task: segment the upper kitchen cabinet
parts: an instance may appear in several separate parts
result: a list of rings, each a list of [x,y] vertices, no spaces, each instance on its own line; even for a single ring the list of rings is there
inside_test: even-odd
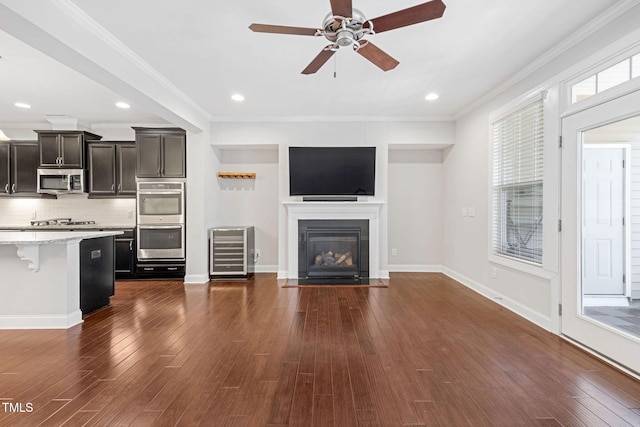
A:
[[[186,133],[183,129],[177,128],[146,128],[134,127],[136,134],[137,166],[136,171],[137,177],[150,178],[182,178],[186,177]]]
[[[0,195],[7,195],[30,196],[39,196],[37,193],[37,171],[39,159],[38,154],[38,143],[34,141],[14,141],[0,144]]]
[[[136,163],[136,149],[133,142],[100,142],[87,144],[88,158],[89,188],[90,197],[135,197],[136,193],[135,173]]]
[[[91,140],[99,140],[103,137],[84,131],[34,131],[38,134],[39,154],[39,166],[45,168],[84,168],[85,148],[85,142]]]

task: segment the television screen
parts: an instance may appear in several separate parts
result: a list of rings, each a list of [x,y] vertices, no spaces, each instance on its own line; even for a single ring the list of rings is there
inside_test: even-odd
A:
[[[376,147],[289,147],[289,162],[290,196],[329,196],[364,195],[373,196],[375,189],[375,177]]]

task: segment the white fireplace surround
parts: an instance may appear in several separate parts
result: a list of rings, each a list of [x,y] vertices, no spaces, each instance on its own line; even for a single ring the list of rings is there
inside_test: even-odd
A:
[[[380,244],[382,231],[380,217],[384,202],[375,202],[368,201],[364,202],[283,202],[287,217],[287,232],[285,254],[287,258],[287,279],[298,279],[298,220],[342,220],[346,219],[369,220],[369,274],[370,278],[386,278],[381,276],[380,258],[381,248]]]

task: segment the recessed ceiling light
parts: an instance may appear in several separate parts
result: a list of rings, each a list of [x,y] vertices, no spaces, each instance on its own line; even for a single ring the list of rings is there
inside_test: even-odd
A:
[[[129,109],[130,107],[131,106],[127,103],[123,102],[118,102],[115,104],[118,108],[125,109]]]
[[[14,105],[17,107],[27,109],[31,108],[31,105],[21,102],[16,102]]]
[[[426,100],[431,101],[435,100],[439,98],[439,95],[435,93],[430,93],[425,96],[425,98]]]
[[[233,94],[231,97],[232,100],[239,102],[241,102],[245,100],[245,97],[241,94]]]

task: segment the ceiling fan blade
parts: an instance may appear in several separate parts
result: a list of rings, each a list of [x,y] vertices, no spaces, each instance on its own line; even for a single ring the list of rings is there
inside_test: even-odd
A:
[[[335,51],[330,49],[327,47],[320,52],[302,72],[302,74],[312,74],[318,71],[335,53]]]
[[[441,0],[434,0],[429,2],[425,3],[402,10],[376,18],[370,20],[373,24],[374,33],[378,33],[415,24],[435,19],[442,17],[445,10],[446,6]]]
[[[330,0],[332,13],[335,16],[339,16],[351,18],[353,13],[352,10],[352,0]]]
[[[302,35],[315,36],[318,30],[314,28],[299,27],[283,26],[264,24],[260,24],[252,23],[249,27],[253,32],[274,33],[279,34]]]
[[[384,71],[388,71],[396,67],[399,63],[399,62],[370,42],[367,41],[362,47],[357,50],[358,53],[377,66]]]

